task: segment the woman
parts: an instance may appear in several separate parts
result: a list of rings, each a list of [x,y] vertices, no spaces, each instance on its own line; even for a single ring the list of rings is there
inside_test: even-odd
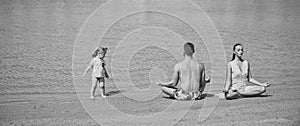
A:
[[[243,51],[243,46],[240,44],[235,44],[233,47],[233,55],[232,60],[228,63],[227,67],[227,71],[225,88],[224,90],[226,99],[232,99],[241,97],[246,96],[254,96],[259,95],[265,92],[266,91],[266,87],[270,86],[270,82],[261,83],[257,81],[253,78],[252,77],[250,69],[250,65],[247,60],[242,59]],[[256,85],[258,86],[246,86],[247,81]]]

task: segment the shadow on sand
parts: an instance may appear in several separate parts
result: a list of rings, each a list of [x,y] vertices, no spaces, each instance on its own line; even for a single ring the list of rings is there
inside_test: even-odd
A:
[[[105,94],[108,96],[110,96],[122,93],[124,91],[116,90],[114,91],[110,91]]]
[[[197,100],[201,100],[207,98],[214,97],[215,95],[214,94],[204,93],[203,95],[202,93],[202,98],[200,99]],[[167,99],[176,100],[174,97],[163,96],[163,98]]]
[[[241,98],[250,98],[263,97],[269,97],[273,95],[266,95],[262,94],[262,95],[248,96],[244,96]]]
[[[114,91],[110,91],[105,93],[106,96],[111,96],[119,94],[125,91],[116,90]],[[98,95],[94,95],[97,97],[97,96],[101,96],[99,93]]]
[[[273,95],[267,95],[261,94],[261,95],[247,96],[243,96],[235,98],[231,98],[229,99],[229,98],[225,100],[232,100],[240,99],[249,98],[253,98],[266,97],[270,97]]]

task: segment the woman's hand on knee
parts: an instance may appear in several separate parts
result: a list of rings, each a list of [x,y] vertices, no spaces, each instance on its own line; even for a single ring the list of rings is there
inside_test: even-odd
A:
[[[262,86],[267,87],[269,87],[271,85],[270,81],[268,81],[264,83],[263,82]]]
[[[158,80],[154,82],[159,86],[163,86],[161,87],[167,86],[163,84],[164,83],[159,80]]]

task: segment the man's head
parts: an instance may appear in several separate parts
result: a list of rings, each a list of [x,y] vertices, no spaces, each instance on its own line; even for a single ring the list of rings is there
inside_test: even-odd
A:
[[[191,56],[192,56],[195,51],[194,46],[191,42],[188,42],[184,44],[184,55]]]

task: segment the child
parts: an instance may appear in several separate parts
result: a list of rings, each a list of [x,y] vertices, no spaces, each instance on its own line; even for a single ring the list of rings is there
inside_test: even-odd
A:
[[[92,84],[90,98],[92,99],[96,98],[94,96],[95,90],[97,86],[97,83],[99,83],[102,92],[101,95],[104,98],[106,98],[105,93],[105,81],[104,77],[109,78],[108,74],[105,68],[105,64],[104,59],[106,53],[108,49],[105,47],[98,47],[95,51],[92,56],[93,58],[90,63],[89,65],[84,72],[83,76],[85,76],[88,71],[92,68],[93,69],[92,74]]]

